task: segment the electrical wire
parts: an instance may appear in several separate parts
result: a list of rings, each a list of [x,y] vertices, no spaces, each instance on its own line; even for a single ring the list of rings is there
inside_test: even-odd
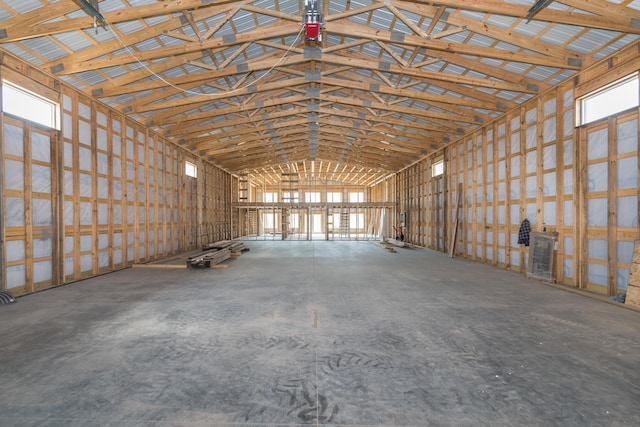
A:
[[[155,77],[171,87],[186,94],[190,94],[200,96],[220,97],[222,95],[231,94],[243,90],[260,81],[278,66],[291,51],[298,42],[305,26],[302,25],[293,42],[286,51],[271,68],[264,72],[261,76],[241,87],[223,92],[209,93],[204,93],[180,88],[167,80],[152,70],[141,60],[137,56],[131,47],[127,46],[117,32],[112,28],[110,23],[105,20],[105,27],[113,34],[127,54],[128,54],[142,67]]]

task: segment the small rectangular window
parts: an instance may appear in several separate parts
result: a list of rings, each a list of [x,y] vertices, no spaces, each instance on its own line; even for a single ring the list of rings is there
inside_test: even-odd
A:
[[[278,201],[277,194],[278,193],[272,192],[265,192],[263,195],[263,201],[267,203],[274,203]]]
[[[444,162],[443,160],[439,160],[432,164],[432,177],[441,176],[444,172]]]
[[[364,192],[350,192],[349,195],[349,202],[352,203],[360,203],[364,202]]]
[[[340,192],[327,192],[327,202],[342,202],[342,193]]]
[[[2,107],[4,112],[21,118],[44,126],[50,128],[59,130],[59,111],[58,104],[41,96],[8,82],[3,80],[2,85]]]
[[[320,196],[320,192],[309,192],[305,193],[305,202],[308,203],[317,203],[321,202]]]
[[[297,192],[292,193],[288,192],[283,192],[283,202],[286,203],[298,203],[299,201],[299,193]]]
[[[195,164],[188,161],[185,161],[185,174],[190,177],[197,178],[197,168]]]
[[[640,98],[638,74],[634,74],[595,91],[582,97],[577,100],[576,116],[576,123],[578,126],[587,124],[640,105]]]

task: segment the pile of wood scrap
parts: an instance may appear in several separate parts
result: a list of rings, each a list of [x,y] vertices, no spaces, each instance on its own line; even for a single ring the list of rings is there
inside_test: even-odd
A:
[[[222,249],[214,249],[206,251],[198,255],[191,256],[187,260],[187,266],[194,268],[212,268],[212,266],[216,265],[230,258],[231,258],[231,252],[227,247]]]
[[[400,247],[405,247],[405,243],[403,241],[394,239],[392,238],[387,238],[386,241],[386,243],[392,244],[392,245]]]
[[[187,259],[187,266],[195,268],[215,268],[217,265],[233,256],[239,256],[242,252],[250,250],[243,243],[230,240],[225,240],[207,244],[202,247],[202,253],[197,255],[192,256]]]
[[[218,250],[225,249],[229,249],[232,255],[241,253],[250,250],[242,242],[238,242],[230,240],[224,240],[217,242],[213,243],[209,243],[203,246],[202,249],[204,251],[212,250],[213,249]]]

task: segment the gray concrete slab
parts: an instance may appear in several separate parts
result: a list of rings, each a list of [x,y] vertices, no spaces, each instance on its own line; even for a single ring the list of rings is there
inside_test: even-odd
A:
[[[232,262],[227,270],[130,269],[20,298],[15,305],[0,306],[0,426],[291,426],[315,424],[377,426],[640,426],[640,313],[546,286],[511,272],[425,250],[403,248],[392,254],[368,242],[244,242],[251,250]]]

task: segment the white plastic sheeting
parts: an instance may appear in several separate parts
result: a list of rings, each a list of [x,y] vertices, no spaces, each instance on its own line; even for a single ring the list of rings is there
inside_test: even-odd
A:
[[[79,143],[84,145],[91,146],[91,125],[89,122],[82,120],[78,120],[78,137]]]
[[[22,128],[17,127],[10,124],[5,123],[4,128],[4,153],[9,155],[13,155],[19,157],[23,157],[24,155],[23,132]]]
[[[80,266],[81,272],[89,272],[93,270],[93,254],[86,254],[80,256]]]
[[[588,262],[587,265],[587,278],[588,282],[593,283],[599,285],[606,286],[608,282],[607,267],[606,265],[599,264]]]
[[[26,282],[26,274],[25,276],[26,269],[24,264],[19,264],[21,265],[9,266],[6,269],[6,285],[7,289],[12,289],[21,287],[25,286]]]
[[[526,129],[526,148],[529,149],[536,147],[537,143],[537,126],[533,125],[535,126],[531,126]]]
[[[573,169],[565,169],[563,172],[563,193],[566,194],[573,194]]]
[[[52,226],[52,203],[50,199],[38,199],[34,198],[32,201],[32,220],[31,224],[34,226],[41,226],[48,227]]]
[[[52,279],[52,268],[53,268],[51,260],[45,260],[41,261],[33,262],[33,279],[34,283],[40,283],[38,282],[48,281]]]
[[[24,162],[9,159],[5,159],[4,164],[4,183],[5,189],[11,190],[24,191]]]
[[[25,240],[8,240],[5,242],[6,248],[5,256],[7,262],[21,261],[25,261]]]
[[[548,226],[556,226],[556,201],[551,201],[549,202],[543,202],[543,222]]]
[[[587,166],[587,176],[588,182],[587,191],[592,192],[607,191],[608,185],[608,162],[597,163],[591,164]]]
[[[520,204],[512,204],[510,207],[510,220],[512,225],[518,225],[521,223],[520,214]]]
[[[70,276],[74,274],[74,258],[72,257],[66,257],[64,267],[65,273],[63,273],[67,276]]]
[[[574,204],[573,200],[566,200],[564,201],[563,202],[563,225],[566,226],[572,226],[573,224],[573,220],[574,214],[573,210]]]
[[[511,166],[510,171],[511,177],[519,177],[520,175],[520,157],[516,156],[511,158]]]
[[[525,215],[528,220],[529,220],[531,225],[536,225],[537,221],[537,206],[535,202],[531,203],[527,203],[526,208]]]
[[[543,196],[556,196],[556,174],[557,173],[553,172],[543,174]]]
[[[566,259],[566,257],[563,261],[563,273],[564,277],[569,278],[573,278],[573,260],[571,259]]]
[[[531,176],[527,176],[525,180],[525,184],[526,198],[535,198],[537,195],[537,180],[535,175]]]
[[[5,197],[5,224],[7,227],[20,226],[25,226],[24,204],[24,200],[22,198],[12,197]]]
[[[573,164],[573,140],[570,139],[563,142],[563,165],[568,166]]]
[[[587,218],[588,226],[600,226],[604,227],[607,226],[608,204],[606,198],[597,198],[593,199],[587,199]]]
[[[552,142],[556,140],[556,120],[555,116],[544,120],[543,125],[543,143],[548,143]]]
[[[515,180],[511,180],[510,187],[510,199],[513,201],[520,200],[520,179],[513,179]]]
[[[52,183],[51,167],[38,164],[33,164],[31,168],[32,180],[32,191],[36,193],[51,193],[51,181]]]
[[[604,261],[607,261],[607,240],[597,239],[588,239],[588,257],[591,259],[596,259]]]
[[[93,224],[93,206],[91,202],[80,202],[79,206],[80,224],[83,225],[89,225]]]
[[[623,196],[617,197],[617,223],[618,227],[624,227],[637,228],[638,224],[638,198],[635,196]]]
[[[516,132],[512,134],[510,139],[511,141],[511,149],[510,151],[512,155],[520,152],[520,134]]]
[[[618,124],[617,129],[617,153],[619,154],[632,153],[638,151],[638,121],[635,119]]]
[[[608,130],[605,128],[598,130],[594,131],[588,134],[587,139],[587,159],[591,160],[602,159],[600,158],[606,159],[608,154]]]
[[[617,161],[617,185],[618,189],[630,189],[638,187],[638,160],[637,156],[622,158]]]
[[[65,201],[64,204],[64,224],[68,226],[72,226],[74,223],[74,205],[73,201]]]

